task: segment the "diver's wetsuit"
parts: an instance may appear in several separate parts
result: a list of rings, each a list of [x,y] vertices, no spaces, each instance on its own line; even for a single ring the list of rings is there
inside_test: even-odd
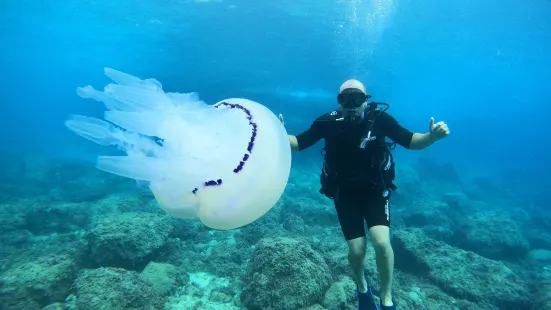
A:
[[[314,121],[309,129],[296,136],[300,150],[310,147],[323,138],[326,144],[326,154],[325,159],[331,170],[338,172],[340,183],[339,189],[334,199],[336,209],[341,227],[346,240],[349,240],[365,236],[364,219],[367,223],[368,228],[378,225],[390,226],[389,211],[389,201],[390,195],[383,197],[382,190],[380,186],[380,171],[372,167],[373,162],[379,160],[382,148],[379,140],[374,138],[384,139],[386,137],[408,149],[412,139],[413,133],[403,127],[390,115],[381,111],[372,128],[371,136],[374,140],[369,142],[364,150],[359,147],[360,141],[365,137],[367,122],[367,116],[360,123],[352,124],[337,120],[342,116],[340,111],[334,111],[323,115]]]

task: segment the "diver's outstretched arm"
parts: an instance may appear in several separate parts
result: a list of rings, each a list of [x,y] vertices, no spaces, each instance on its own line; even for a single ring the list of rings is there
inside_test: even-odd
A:
[[[429,124],[429,132],[424,134],[420,133],[415,133],[412,137],[409,148],[413,150],[421,150],[426,148],[431,145],[437,141],[447,137],[450,133],[447,123],[441,121],[435,124],[434,122],[434,118],[431,118]]]

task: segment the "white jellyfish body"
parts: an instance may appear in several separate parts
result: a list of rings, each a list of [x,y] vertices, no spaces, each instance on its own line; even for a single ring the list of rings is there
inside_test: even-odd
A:
[[[199,218],[206,226],[217,229],[232,229],[246,225],[261,217],[275,205],[283,193],[289,177],[291,161],[291,152],[285,128],[271,111],[259,103],[239,98],[226,99],[211,106],[201,101],[196,93],[164,93],[161,83],[154,79],[141,79],[106,67],[105,74],[118,84],[108,84],[102,93],[88,86],[77,89],[78,95],[84,98],[91,98],[104,103],[107,109],[104,120],[82,116],[72,116],[65,124],[72,131],[102,146],[115,145],[126,152],[126,156],[100,156],[97,161],[97,168],[117,175],[147,182],[160,207],[168,213],[177,217],[189,219]]]

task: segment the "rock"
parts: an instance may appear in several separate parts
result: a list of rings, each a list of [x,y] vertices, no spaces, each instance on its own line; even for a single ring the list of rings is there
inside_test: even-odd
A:
[[[354,309],[356,306],[356,299],[355,295],[356,287],[355,283],[349,277],[345,277],[344,279],[338,282],[333,283],[327,291],[321,304],[327,309]]]
[[[174,266],[170,264],[162,263],[150,262],[140,274],[140,278],[151,287],[154,292],[161,296],[165,296],[173,294],[179,286],[185,285],[189,280],[189,275],[182,273]]]
[[[277,238],[275,239],[262,239],[257,245],[250,260],[247,273],[244,278],[245,286],[241,295],[241,300],[244,306],[255,309],[286,309],[290,310],[302,308],[320,302],[325,291],[329,286],[331,279],[329,268],[321,256],[312,249],[308,243],[302,240],[297,240],[286,238]]]
[[[111,192],[105,197],[92,203],[91,204],[95,214],[125,213],[132,212],[159,213],[164,213],[155,202],[154,198],[149,197],[150,193],[146,193],[141,189],[137,188],[132,191],[130,195],[126,192],[116,193],[118,192]]]
[[[506,212],[500,211],[484,211],[475,213],[469,216],[462,228],[462,233],[458,233],[454,244],[463,249],[470,250],[488,258],[495,259],[508,259],[515,260],[524,257],[529,249],[529,245],[518,222],[512,219]]]
[[[419,200],[413,201],[407,209],[402,212],[401,218],[404,222],[406,227],[417,228],[422,228],[425,233],[432,238],[448,242],[454,239],[455,222],[453,219],[457,214],[449,205],[444,202],[432,199],[428,199],[426,200]]]
[[[87,238],[89,242],[90,251],[88,259],[102,266],[124,267],[128,269],[138,268],[150,261],[153,257],[166,242],[173,228],[173,223],[171,218],[165,215],[141,212],[128,212],[123,214],[107,215],[99,218],[94,221],[87,233]]]
[[[22,230],[26,228],[25,210],[20,203],[12,203],[8,204],[2,204],[0,211],[0,233],[10,232],[8,231]],[[28,200],[31,201],[31,199]]]
[[[399,189],[392,195],[404,196],[404,198],[411,197],[421,192],[421,194],[425,194],[422,190],[421,185],[421,180],[415,169],[409,165],[405,164],[396,164],[396,174],[395,183]]]
[[[535,214],[532,215],[532,219],[536,227],[540,228],[541,231],[551,231],[551,212],[550,212],[548,207],[548,203],[544,204],[542,204],[542,208],[540,209],[535,210],[531,211]]]
[[[289,213],[284,215],[282,220],[284,229],[290,232],[300,233],[304,233],[304,223],[303,219],[298,216],[291,213]]]
[[[551,251],[543,249],[535,249],[537,250],[532,250],[527,254],[526,259],[529,262],[535,267],[538,268],[542,268],[546,266],[551,266]]]
[[[546,310],[551,310],[551,279],[543,279],[535,286],[534,299],[534,307],[531,309]]]
[[[65,310],[65,305],[62,303],[58,303],[51,304],[43,308],[42,310]]]
[[[423,181],[423,185],[447,191],[453,191],[462,188],[462,183],[452,163],[439,163],[428,157],[419,157],[417,161],[413,165],[419,177]]]
[[[547,232],[537,229],[532,229],[527,232],[527,239],[530,245],[530,248],[535,249],[546,249],[551,250],[551,234]]]
[[[312,197],[311,193],[306,193],[293,195],[285,193],[282,205],[282,223],[286,226],[287,217],[291,214],[295,215],[301,219],[298,224],[312,226],[316,225],[323,226],[334,226],[337,220],[335,208],[331,200],[328,199],[317,191],[316,194],[317,197]]]
[[[73,280],[76,274],[76,266],[73,260],[64,256],[48,256],[46,257],[41,257],[32,262],[16,265],[4,273],[1,279],[2,284],[0,287],[0,304],[18,304],[33,303],[42,307],[64,299],[69,294]],[[33,306],[26,306],[30,309],[36,308]]]
[[[122,310],[147,310],[162,309],[162,300],[153,291],[150,285],[140,279],[139,275],[135,272],[117,268],[108,267],[91,270],[83,270],[75,282],[75,286],[77,291],[77,308],[80,310],[95,310],[99,309]]]
[[[472,201],[469,198],[466,194],[460,191],[457,191],[453,192],[447,192],[442,195],[441,196],[442,201],[444,201],[451,209],[459,211],[463,210],[467,211],[467,212],[471,210]]]
[[[247,262],[252,250],[248,249],[244,249],[240,247],[236,247],[219,245],[210,247],[207,248],[206,252],[209,256],[203,259],[208,263],[201,269],[203,270],[217,275],[221,277],[233,278],[236,277],[242,277],[244,273],[243,267]]]
[[[315,304],[304,308],[299,309],[301,310],[326,310],[326,308],[325,308],[319,304]]]
[[[208,310],[220,309],[237,310],[234,306],[243,309],[239,301],[239,295],[242,286],[240,281],[232,281],[228,279],[207,273],[203,272],[189,273],[189,283],[179,288],[177,293],[170,297],[168,303],[171,306],[164,309],[171,309],[175,310],[180,309],[192,309],[197,310],[201,309]]]
[[[26,230],[28,227],[25,217],[25,213],[31,208],[27,207],[28,203],[32,204],[33,198],[28,198],[26,199],[22,199],[17,202],[2,204],[0,207],[0,253],[5,251],[8,246],[13,246],[21,248],[25,248],[30,238],[30,233]],[[0,260],[3,255],[0,254]],[[0,192],[2,192],[2,188],[0,188]]]
[[[428,225],[432,225],[434,223],[438,223],[443,226],[451,226],[452,222],[448,215],[450,210],[447,204],[430,199],[431,200],[413,201],[411,205],[401,216],[403,220],[408,227],[424,227]]]
[[[272,236],[276,229],[265,226],[257,222],[254,222],[248,225],[247,225],[242,228],[236,229],[235,238],[237,242],[241,243],[245,247],[254,245],[258,242],[263,238],[267,236]]]
[[[84,229],[92,214],[93,210],[88,203],[51,203],[47,204],[36,204],[26,212],[25,221],[27,225],[27,229],[34,235],[49,235],[55,233],[62,234]]]
[[[486,302],[504,309],[529,309],[530,305],[528,285],[507,267],[503,263],[484,258],[474,253],[452,247],[442,242],[430,239],[419,229],[409,229],[395,232],[393,245],[396,256],[396,266],[404,271],[424,277],[428,277],[437,285],[454,297],[460,299],[466,299],[473,302],[480,303]]]

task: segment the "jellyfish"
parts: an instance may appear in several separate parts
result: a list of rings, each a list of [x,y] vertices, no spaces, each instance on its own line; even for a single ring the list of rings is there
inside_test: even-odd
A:
[[[79,115],[71,115],[65,122],[65,126],[71,131],[102,146],[118,148],[125,155],[117,156],[98,156],[95,164],[97,168],[106,172],[147,183],[160,208],[169,214],[179,218],[200,220],[205,226],[215,229],[226,230],[242,227],[257,220],[271,209],[281,197],[288,181],[291,163],[291,153],[286,130],[274,113],[261,104],[244,98],[229,98],[210,105],[200,100],[197,93],[164,92],[161,83],[153,78],[143,79],[106,67],[105,74],[115,82],[105,86],[103,92],[88,86],[76,88],[80,97],[93,99],[104,104],[106,110],[102,119]]]

